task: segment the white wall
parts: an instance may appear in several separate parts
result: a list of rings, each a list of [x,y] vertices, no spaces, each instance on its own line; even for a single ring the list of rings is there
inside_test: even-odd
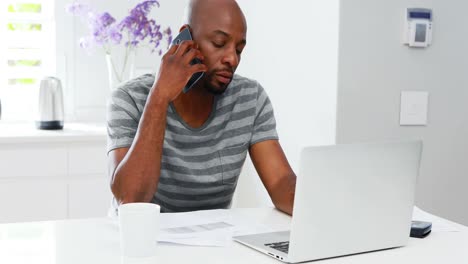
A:
[[[294,169],[297,169],[300,148],[307,145],[317,145],[334,143],[335,133],[336,93],[338,36],[338,0],[329,0],[311,1],[301,0],[281,1],[277,0],[263,1],[240,0],[239,3],[246,16],[248,25],[247,45],[242,57],[237,73],[258,80],[266,89],[274,106],[281,143]],[[77,46],[78,37],[87,30],[75,20],[73,37],[75,44],[71,48],[68,60],[75,62],[70,66],[69,99],[71,105],[69,117],[73,119],[99,121],[105,121],[105,103],[109,90],[107,82],[107,70],[103,53],[99,52],[91,56]],[[156,20],[165,25],[170,25],[175,32],[180,28],[185,1],[177,1],[161,0],[161,7],[155,14]],[[99,0],[92,3],[100,10],[119,11],[116,13],[123,16],[127,8],[133,5],[135,1],[117,1],[110,5],[104,0]],[[160,57],[154,54],[140,53],[136,65],[139,72],[158,68]],[[255,191],[262,192],[266,195],[260,182],[254,174],[249,172],[252,177],[241,179],[240,185],[254,187]],[[246,166],[252,170],[252,165]]]
[[[293,167],[297,168],[301,147],[308,145],[317,145],[334,143],[335,129],[336,95],[338,32],[338,0],[308,1],[304,0],[282,1],[277,0],[269,1],[255,1],[243,0],[238,1],[246,16],[248,25],[247,45],[237,72],[242,75],[256,79],[262,84],[268,93],[273,104],[277,121],[280,140]]]
[[[467,171],[468,167],[468,105],[468,76],[466,72],[468,68],[468,34],[466,34],[465,11],[468,7],[468,2],[459,0],[421,0],[417,1],[401,0],[356,0],[354,1],[341,1],[340,28],[340,47],[337,122],[337,143],[389,139],[420,138],[424,140],[424,149],[416,200],[417,204],[423,208],[437,214],[468,225],[468,193],[466,189],[468,185]],[[411,49],[402,45],[401,40],[405,7],[423,7],[432,8],[434,13],[434,34],[433,45],[427,49]],[[400,92],[404,90],[418,90],[430,92],[428,125],[421,127],[399,127]]]
[[[335,142],[335,128],[338,36],[338,0],[321,0],[313,1],[299,0],[281,1],[277,0],[265,1],[239,0],[239,3],[244,12],[248,24],[247,45],[242,56],[242,61],[237,71],[239,74],[258,80],[267,91],[274,107],[280,142],[294,170],[298,175],[299,156],[301,148],[308,145],[318,145],[331,144]],[[239,181],[239,186],[235,201],[238,206],[258,206],[269,204],[268,196],[257,176],[249,159],[244,168],[243,174]],[[254,194],[255,201],[250,200],[245,193]]]

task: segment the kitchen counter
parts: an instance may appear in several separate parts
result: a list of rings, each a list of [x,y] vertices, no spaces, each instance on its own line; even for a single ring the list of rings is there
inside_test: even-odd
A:
[[[106,128],[105,124],[87,123],[65,123],[63,130],[40,130],[36,128],[34,123],[0,123],[0,144],[31,143],[60,142],[68,142],[72,141],[77,142],[95,140],[105,140],[106,136]]]

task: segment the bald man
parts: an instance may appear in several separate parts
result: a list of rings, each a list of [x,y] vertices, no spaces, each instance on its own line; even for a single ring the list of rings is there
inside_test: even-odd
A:
[[[130,81],[113,92],[108,112],[108,160],[112,191],[114,195],[113,209],[116,211],[119,204],[134,202],[152,202],[160,205],[162,212],[176,212],[225,208],[230,206],[240,173],[248,151],[258,173],[276,208],[292,215],[296,178],[279,143],[272,106],[262,86],[256,81],[234,74],[240,62],[242,52],[246,44],[247,25],[244,15],[234,0],[196,0],[190,1],[185,24],[180,29],[190,28],[194,41],[185,41],[178,45],[172,46],[162,58],[160,69],[156,75],[145,75]],[[180,93],[195,72],[205,72],[204,77],[187,93]],[[189,65],[194,58],[199,58],[203,64]]]

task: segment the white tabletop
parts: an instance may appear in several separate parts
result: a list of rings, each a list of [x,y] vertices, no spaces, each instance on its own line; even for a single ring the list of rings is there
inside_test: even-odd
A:
[[[15,264],[19,263],[50,264],[104,264],[109,263],[118,264],[123,262],[120,255],[119,232],[115,220],[108,218],[72,220],[41,222],[6,224],[0,225],[0,263]],[[456,227],[461,232],[448,232],[435,230],[425,239],[410,239],[406,247],[319,261],[319,263],[434,263],[468,263],[468,228],[446,221]],[[226,247],[198,247],[163,244],[159,245],[156,259],[149,263],[281,263],[274,259],[234,242],[230,242]],[[254,209],[232,209],[226,211],[232,218],[260,225],[265,225],[274,230],[283,230],[288,229],[290,222],[290,217],[271,208],[258,208]]]

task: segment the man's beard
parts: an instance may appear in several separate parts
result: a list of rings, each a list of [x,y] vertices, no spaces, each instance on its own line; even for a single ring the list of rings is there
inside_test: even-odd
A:
[[[218,84],[215,77],[216,72],[209,72],[211,73],[206,73],[204,77],[201,79],[205,82],[204,83],[205,90],[214,95],[220,95],[224,93],[227,89],[229,85],[232,81],[232,77],[231,79],[228,83],[224,84]]]
[[[225,87],[222,87],[220,88],[212,86],[209,82],[205,87],[208,92],[214,95],[220,95],[224,93],[227,89],[228,85],[225,85]]]

